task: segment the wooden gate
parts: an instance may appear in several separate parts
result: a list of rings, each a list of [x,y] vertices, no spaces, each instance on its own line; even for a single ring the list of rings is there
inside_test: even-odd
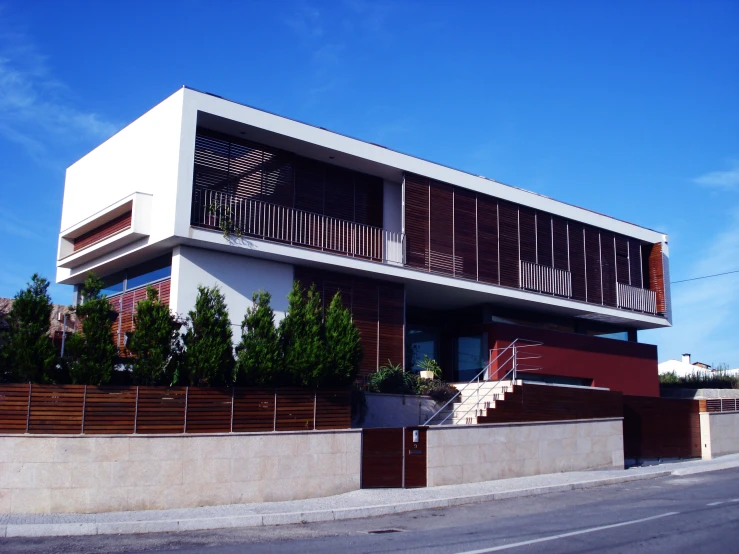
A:
[[[423,427],[415,428],[392,428],[362,429],[361,488],[415,488],[426,487],[427,429]]]

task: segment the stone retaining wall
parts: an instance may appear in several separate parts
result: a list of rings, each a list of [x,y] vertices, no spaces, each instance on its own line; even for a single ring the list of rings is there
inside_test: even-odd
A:
[[[42,513],[71,512],[86,513],[111,511],[182,508],[210,505],[291,500],[327,496],[360,489],[361,432],[352,430],[215,435],[136,435],[100,436],[0,435],[0,513]]]
[[[609,419],[479,425],[430,427],[427,436],[427,476],[428,486],[434,486],[478,482],[499,479],[560,472],[597,469],[624,469],[622,418]]]
[[[715,457],[728,454],[739,453],[739,412],[700,412],[702,459],[711,459]]]

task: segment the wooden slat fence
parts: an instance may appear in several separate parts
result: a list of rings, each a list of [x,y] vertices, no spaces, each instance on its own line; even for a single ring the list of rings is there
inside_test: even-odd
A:
[[[238,387],[216,388],[178,387],[117,387],[109,386],[8,384],[0,386],[0,434],[153,434],[259,432],[350,428],[350,400],[348,390],[322,389],[318,390],[291,388],[244,388]]]

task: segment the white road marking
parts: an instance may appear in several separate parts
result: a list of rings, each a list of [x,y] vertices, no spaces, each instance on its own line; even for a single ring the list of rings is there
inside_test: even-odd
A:
[[[714,506],[719,505],[728,501],[715,501],[717,502],[708,503],[707,506]]]
[[[594,532],[625,526],[654,520],[679,514],[679,512],[669,512],[663,514],[629,521],[570,532],[557,535],[524,541],[516,543],[508,544],[477,550],[458,553],[459,554],[483,554],[535,544],[559,539]]]
[[[735,498],[737,499],[732,499],[727,502],[739,502],[739,498]]]

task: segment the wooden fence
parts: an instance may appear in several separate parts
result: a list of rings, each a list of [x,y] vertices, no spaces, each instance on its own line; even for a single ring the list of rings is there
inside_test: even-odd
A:
[[[348,390],[320,390],[284,388],[244,388],[238,387],[216,388],[176,387],[111,387],[107,386],[10,384],[0,386],[0,433],[63,434],[150,434],[256,432],[334,429],[350,428],[350,402]]]

